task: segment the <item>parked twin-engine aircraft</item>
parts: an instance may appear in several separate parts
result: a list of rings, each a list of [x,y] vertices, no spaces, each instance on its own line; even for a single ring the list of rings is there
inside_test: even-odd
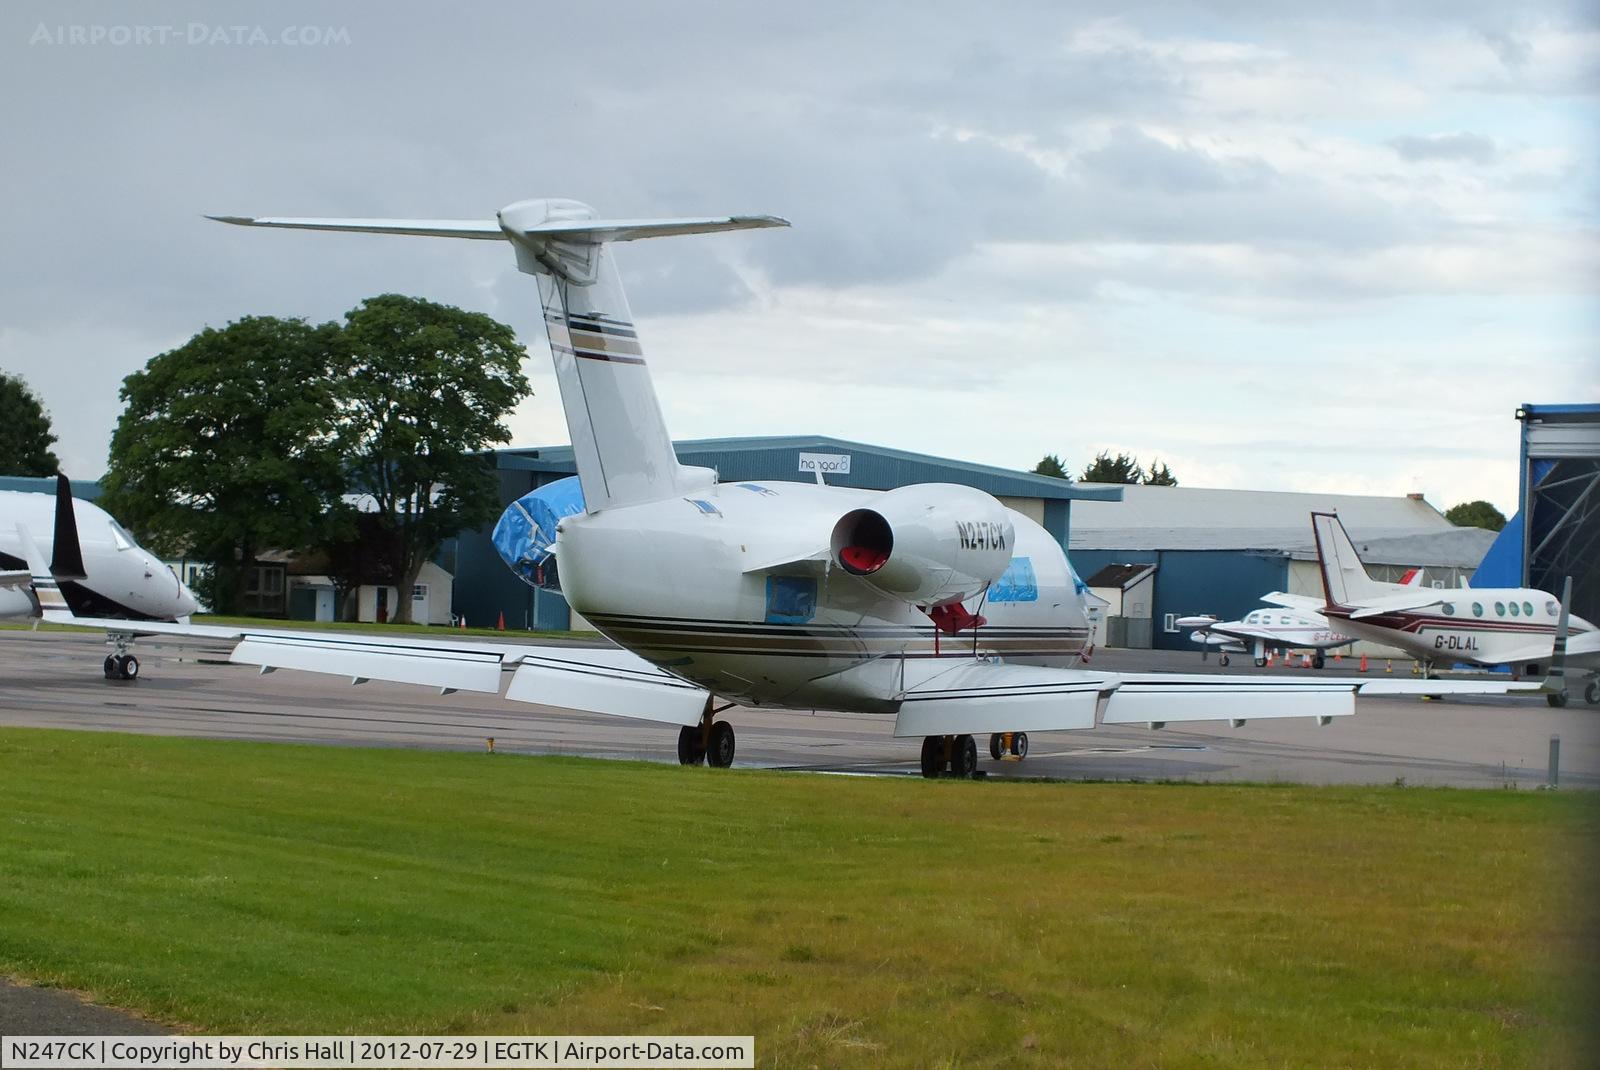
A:
[[[535,275],[581,485],[583,510],[558,518],[549,547],[569,605],[624,649],[616,650],[227,629],[97,622],[125,643],[138,634],[171,634],[234,638],[234,662],[490,692],[500,691],[502,670],[513,670],[506,698],[679,725],[679,760],[725,766],[734,758],[735,738],[718,698],[757,707],[837,709],[894,715],[896,736],[922,737],[922,772],[971,775],[978,760],[974,735],[1091,728],[1097,725],[1304,716],[1323,722],[1353,712],[1355,692],[1421,693],[1416,681],[1129,674],[1087,670],[1079,662],[1090,629],[1063,548],[1039,525],[974,488],[938,483],[883,492],[777,481],[718,484],[715,472],[678,463],[611,254],[612,243],[647,238],[788,225],[769,216],[605,221],[578,201],[530,200],[507,206],[491,221],[216,217],[249,226],[509,241],[520,271]],[[1459,682],[1425,689],[1503,692],[1535,686]]]
[[[1315,650],[1312,663],[1318,670],[1325,666],[1325,651],[1350,644],[1354,639],[1335,630],[1327,619],[1320,614],[1306,610],[1281,608],[1253,611],[1238,620],[1224,621],[1209,615],[1180,617],[1175,621],[1176,627],[1196,629],[1190,635],[1191,641],[1200,644],[1202,660],[1211,648],[1219,649],[1218,663],[1225,667],[1229,665],[1230,654],[1254,651],[1254,662],[1257,667],[1266,666],[1269,653],[1296,650]]]
[[[1430,589],[1377,581],[1370,576],[1336,513],[1311,513],[1326,602],[1285,594],[1266,595],[1263,600],[1303,611],[1314,606],[1341,632],[1405,650],[1423,663],[1428,676],[1437,662],[1466,662],[1484,666],[1508,665],[1521,674],[1536,675],[1552,661],[1564,611],[1562,602],[1546,592],[1527,588]],[[1590,703],[1600,702],[1600,630],[1586,620],[1569,614],[1565,648],[1566,666],[1590,674],[1583,696]],[[1551,706],[1565,706],[1568,698],[1564,687],[1546,690]]]
[[[66,609],[84,617],[174,621],[185,618],[197,608],[193,595],[161,560],[143,548],[112,517],[91,503],[74,501],[66,476],[57,476],[57,494],[0,491],[0,577],[0,619],[40,617],[43,608]],[[106,659],[105,675],[131,679],[138,674],[138,661],[128,654],[120,660]]]

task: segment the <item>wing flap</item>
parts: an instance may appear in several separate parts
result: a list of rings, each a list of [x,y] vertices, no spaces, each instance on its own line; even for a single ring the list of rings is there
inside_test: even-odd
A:
[[[1333,717],[1354,714],[1355,688],[1351,685],[1275,686],[1271,683],[1230,686],[1230,677],[1210,677],[1208,685],[1181,678],[1170,682],[1140,679],[1123,682],[1112,694],[1101,718],[1101,724],[1151,724],[1192,721],[1237,721],[1297,717]],[[1242,681],[1262,678],[1241,677]]]
[[[929,678],[904,694],[893,733],[898,737],[993,732],[1093,729],[1101,693],[1106,687],[1103,677],[1092,674],[1033,666],[996,664],[987,662],[962,662]]]
[[[619,649],[562,651],[544,648],[523,656],[505,695],[508,700],[552,706],[571,710],[688,726],[700,722],[707,694],[704,690],[669,675],[630,652]]]
[[[458,646],[443,648],[422,644],[370,643],[351,638],[330,642],[319,636],[256,635],[246,635],[234,648],[229,658],[230,662],[274,669],[291,669],[348,677],[359,680],[374,679],[446,689],[493,693],[499,692],[503,658],[497,651],[475,651]]]

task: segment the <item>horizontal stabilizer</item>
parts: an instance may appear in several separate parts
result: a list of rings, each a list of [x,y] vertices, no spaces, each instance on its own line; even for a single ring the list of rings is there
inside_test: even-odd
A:
[[[1272,592],[1261,597],[1260,601],[1270,605],[1274,605],[1301,611],[1308,611],[1320,614],[1325,607],[1325,601],[1321,598],[1292,594],[1285,592]]]
[[[236,225],[322,231],[446,237],[486,240],[507,240],[508,236],[496,220],[440,220],[296,217],[258,217],[207,215],[207,219]]]
[[[210,220],[244,226],[337,232],[461,238],[479,240],[509,240],[516,235],[557,241],[603,243],[748,229],[789,226],[787,221],[775,216],[734,216],[628,220],[558,219],[520,226],[511,220],[451,220],[319,217],[264,217],[209,215]]]
[[[32,581],[31,572],[25,571],[10,571],[0,572],[0,589],[27,587]]]
[[[1403,593],[1366,602],[1349,614],[1351,620],[1358,620],[1391,613],[1414,611],[1436,608],[1442,604],[1442,599],[1434,592],[1409,590]]]

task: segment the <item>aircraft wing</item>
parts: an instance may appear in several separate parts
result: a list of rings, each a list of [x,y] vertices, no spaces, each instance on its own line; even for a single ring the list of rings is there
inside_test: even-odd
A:
[[[1326,676],[1318,677],[1159,673],[1114,673],[964,660],[951,666],[932,661],[906,671],[921,676],[906,688],[894,733],[901,736],[1087,729],[1098,725],[1143,724],[1156,728],[1172,722],[1228,721],[1236,727],[1250,720],[1314,716],[1323,725],[1332,717],[1353,714],[1357,695],[1406,695],[1538,693],[1540,683],[1491,680],[1397,680]]]
[[[379,680],[438,688],[443,693],[466,691],[500,694],[505,672],[512,674],[505,698],[575,710],[685,725],[698,723],[707,695],[702,689],[673,677],[626,650],[558,644],[523,644],[412,636],[381,636],[353,633],[84,618],[60,612],[46,615],[52,621],[134,637],[232,644],[229,662],[257,666],[264,672],[292,669],[345,677],[353,684]]]

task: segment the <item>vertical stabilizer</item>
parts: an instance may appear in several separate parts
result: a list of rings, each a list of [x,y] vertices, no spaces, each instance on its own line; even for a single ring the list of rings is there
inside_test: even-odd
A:
[[[1388,593],[1388,586],[1372,580],[1336,513],[1312,512],[1311,517],[1319,563],[1323,580],[1328,609],[1350,609]]]
[[[538,277],[542,308],[587,511],[674,497],[715,481],[711,471],[678,464],[609,249],[612,243],[649,238],[788,225],[772,216],[736,216],[638,220],[601,220],[588,205],[572,200],[544,199],[517,202],[500,210],[495,220],[432,220],[214,216],[209,218],[240,225],[358,233],[373,233],[511,241],[519,270]]]

